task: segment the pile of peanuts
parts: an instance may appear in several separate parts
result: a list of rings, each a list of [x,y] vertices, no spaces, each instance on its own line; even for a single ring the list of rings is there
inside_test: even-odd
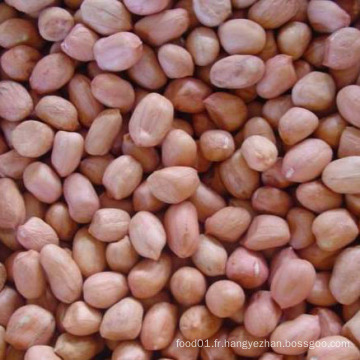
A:
[[[358,244],[360,206],[360,0],[5,0],[0,8],[0,360],[228,360],[245,359],[278,360],[360,360],[360,248]]]

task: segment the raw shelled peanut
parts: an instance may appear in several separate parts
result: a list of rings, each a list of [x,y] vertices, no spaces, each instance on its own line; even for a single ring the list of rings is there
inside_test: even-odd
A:
[[[272,360],[360,360],[360,14],[358,0],[5,0],[0,3],[0,360],[230,360],[245,359]]]

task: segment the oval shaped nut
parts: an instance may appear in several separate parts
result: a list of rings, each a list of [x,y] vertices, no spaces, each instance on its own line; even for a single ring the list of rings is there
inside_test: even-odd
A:
[[[307,302],[313,305],[322,306],[331,306],[336,304],[336,300],[332,294],[329,287],[329,283],[331,278],[331,272],[317,272],[316,279],[313,288],[311,292],[307,298]]]
[[[358,105],[358,100],[360,97],[360,86],[356,85],[349,85],[340,90],[337,95],[336,102],[340,113],[348,122],[357,127],[360,127],[360,122],[359,118],[360,108]]]
[[[26,213],[24,200],[16,184],[12,179],[4,178],[0,180],[0,208],[2,209],[0,213],[0,227],[6,229],[15,229],[16,227],[24,222]]]
[[[28,349],[25,354],[24,360],[61,360],[61,358],[56,355],[53,347],[44,345],[35,345]]]
[[[356,65],[360,58],[360,30],[350,27],[345,27],[335,32],[328,37],[325,42],[324,56],[322,64],[330,68],[330,69],[339,70],[346,69]]]
[[[229,206],[221,209],[206,219],[205,224],[205,233],[211,235],[222,241],[231,242],[235,242],[243,235],[250,225],[251,219],[250,213],[244,208],[236,207]]]
[[[116,159],[111,162],[106,169],[104,173],[103,180],[103,184],[109,193],[114,199],[119,200],[127,197],[133,193],[133,192],[140,183],[142,179],[143,171],[140,163],[131,156],[127,155],[122,155]]]
[[[93,307],[101,309],[106,309],[112,306],[118,302],[122,299],[127,295],[129,290],[127,284],[125,276],[119,273],[107,271],[108,272],[99,272],[90,276],[85,280],[83,288],[84,295],[84,299],[86,303]],[[106,293],[106,296],[103,294]]]
[[[11,150],[7,152],[0,155],[0,173],[1,177],[10,178],[17,180],[22,178],[25,169],[34,159],[24,157],[20,155],[14,150]]]
[[[170,287],[171,293],[179,304],[186,306],[194,305],[200,303],[203,299],[205,295],[207,286],[205,277],[200,271],[192,267],[186,266],[180,268],[172,275],[170,283]]]
[[[228,256],[226,251],[222,244],[214,238],[209,236],[204,235],[200,235],[200,241],[199,246],[197,250],[192,257],[192,260],[196,267],[206,275],[211,277],[216,276],[224,275]]]
[[[322,72],[314,71],[301,78],[295,85],[292,90],[292,100],[294,105],[305,108],[312,111],[316,111],[327,110],[333,103],[336,93],[336,87],[334,81],[330,75]]]
[[[337,256],[330,281],[330,284],[329,284],[331,292],[335,298],[338,302],[344,305],[350,305],[358,299],[360,292],[360,281],[355,275],[357,272],[359,267],[360,247],[351,247],[344,250]]]
[[[144,309],[140,302],[130,297],[128,297],[123,299],[105,312],[100,328],[100,333],[103,338],[116,341],[129,340],[136,339],[140,333],[143,320]]]
[[[258,173],[254,170],[249,167],[247,163],[241,150],[237,150],[230,159],[226,160],[220,164],[220,177],[226,190],[230,192],[234,197],[241,199],[250,199],[254,191],[258,188],[260,179]]]
[[[62,53],[53,53],[55,54],[50,54],[42,58],[36,65],[32,73],[29,81],[31,88],[40,94],[50,93],[58,90],[68,83],[73,76],[74,75],[75,67],[73,60],[66,55]]]
[[[285,262],[279,267],[274,276],[270,288],[272,297],[279,305],[283,309],[289,308],[298,304],[305,300],[310,293],[314,285],[316,277],[316,273],[312,264],[306,260],[298,259],[292,259]]]
[[[131,137],[137,146],[144,147],[150,147],[159,145],[171,128],[173,123],[174,112],[174,108],[171,102],[163,96],[156,93],[150,93],[144,97],[134,110],[129,123],[129,132]]]
[[[17,291],[12,288],[8,286],[5,286],[0,292],[0,303],[2,310],[2,311],[0,315],[0,322],[1,326],[6,327],[11,316],[17,309],[24,305],[24,300]]]
[[[264,48],[266,41],[266,34],[263,28],[255,22],[247,19],[232,19],[221,24],[218,30],[219,39],[222,46],[228,54],[233,55],[235,54],[252,55],[258,54]]]
[[[138,62],[142,55],[143,45],[139,37],[132,33],[128,32],[120,32],[98,40],[95,44],[93,49],[96,62],[101,69],[107,71],[122,71],[130,68]]]
[[[18,227],[16,235],[17,240],[24,248],[29,249],[35,250],[40,252],[42,248],[48,244],[59,245],[59,239],[56,233],[53,228],[40,218],[36,217],[32,217],[28,220],[22,225]]]
[[[345,337],[335,335],[337,336],[329,336],[325,337],[318,341],[322,346],[316,346],[308,350],[307,360],[311,360],[311,358],[315,358],[319,360],[336,360],[341,357],[345,359],[353,360],[357,360],[360,356],[360,352],[356,345]],[[335,344],[339,344],[340,347],[332,347],[331,344]]]
[[[67,309],[62,320],[62,324],[66,331],[72,335],[81,336],[85,336],[93,334],[99,331],[100,326],[102,319],[102,313],[98,310],[92,308],[83,301],[77,301],[70,305]]]
[[[203,154],[206,159],[210,161],[222,161],[228,158],[234,153],[235,149],[235,145],[234,140],[232,136],[228,131],[220,130],[207,130],[201,135],[200,140],[200,147]]]
[[[186,47],[192,56],[195,64],[198,66],[206,66],[210,64],[215,61],[220,51],[220,46],[218,38],[214,30],[206,27],[197,27],[187,36],[186,41]]]
[[[41,122],[32,120],[26,120],[16,126],[12,133],[12,144],[15,150],[22,156],[34,158],[42,156],[50,150],[52,146],[54,138],[54,133],[52,129],[47,125]]]
[[[359,173],[360,165],[360,156],[351,156],[333,161],[327,165],[323,172],[322,177],[323,183],[333,191],[337,193],[344,194],[355,194],[360,193],[360,177]]]
[[[131,13],[142,16],[154,14],[159,12],[167,8],[170,2],[169,0],[157,0],[149,3],[147,0],[124,0],[124,3],[127,8]]]
[[[270,339],[275,342],[276,345],[271,347],[275,352],[286,355],[300,355],[304,353],[308,350],[308,343],[318,340],[320,336],[320,325],[318,316],[303,314],[293,320],[286,321],[278,326],[272,334]],[[285,348],[286,341],[291,342],[294,338],[299,342],[297,346]]]
[[[256,22],[260,25],[265,29],[274,29],[279,27],[287,22],[296,15],[299,8],[299,3],[295,0],[288,1],[284,0],[273,0],[269,1],[265,0],[260,0],[262,1],[255,2],[255,4],[250,7],[248,14],[249,19]]]
[[[58,131],[55,136],[54,141],[51,157],[51,162],[53,166],[57,172],[61,177],[65,177],[69,175],[76,170],[80,163],[84,148],[84,141],[83,137],[79,133],[73,132]]]
[[[351,19],[348,13],[344,10],[336,3],[329,1],[316,0],[308,3],[307,11],[307,15],[312,28],[317,32],[326,33],[332,33],[342,28],[346,27],[350,25]]]
[[[53,1],[49,0],[39,0],[41,1],[35,0],[26,1],[22,0],[7,0],[8,5],[9,5],[13,7],[19,11],[23,12],[27,14],[36,13],[40,11],[46,7],[51,5]]]
[[[94,77],[91,83],[91,90],[93,95],[99,102],[108,107],[114,108],[118,108],[123,113],[127,112],[133,107],[135,100],[135,93],[133,88],[131,84],[127,81],[114,74],[106,73],[101,73]],[[95,119],[103,114],[104,112],[96,115],[98,116]],[[109,109],[104,111],[110,111]]]
[[[137,263],[131,270],[128,276],[128,284],[133,296],[139,299],[147,299],[152,297],[159,293],[166,285],[170,277],[172,270],[171,258],[167,255],[163,253],[160,257],[158,261],[156,261],[149,259],[144,259]]]
[[[84,62],[86,62],[94,60],[94,53],[93,48],[99,37],[96,33],[85,26],[81,24],[76,24],[67,35],[63,42],[61,44],[61,50],[67,55],[73,59]]]
[[[319,124],[319,120],[317,116],[312,112],[306,109],[298,107],[293,107],[286,112],[280,119],[279,124],[279,134],[283,142],[287,145],[293,145],[306,138],[312,134],[315,131]],[[315,0],[318,1],[323,1],[321,0]]]
[[[360,155],[359,147],[360,129],[354,128],[356,127],[350,127],[350,126],[345,128],[341,135],[338,151],[338,157],[341,158],[349,156],[356,156]]]
[[[17,121],[22,120],[28,116],[29,116],[32,111],[34,106],[33,101],[28,91],[20,84],[16,82],[7,80],[0,82],[0,116],[4,119],[8,121]]]
[[[158,51],[158,59],[161,66],[167,77],[172,79],[185,77],[193,75],[194,71],[194,65],[191,54],[187,50],[182,47],[178,45],[172,44],[165,44],[160,47]]]
[[[232,281],[228,280],[222,280],[215,282],[208,288],[205,299],[207,307],[211,313],[220,318],[230,317],[235,314],[241,309],[245,302],[245,294],[242,288],[236,283]]]
[[[280,308],[272,298],[269,291],[259,290],[251,297],[250,301],[245,310],[244,317],[244,324],[246,329],[251,335],[259,337],[266,337],[270,335],[276,327],[280,320],[282,313]]]
[[[51,339],[55,330],[55,320],[52,314],[48,311],[36,305],[27,305],[20,308],[13,313],[6,328],[5,339],[8,344],[19,350],[26,350],[34,345],[46,345]]]
[[[149,176],[147,180],[151,191],[154,196],[165,203],[176,204],[181,202],[193,195],[200,183],[200,181],[196,170],[190,167],[174,166],[155,171]]]
[[[62,186],[61,181],[57,174],[49,166],[44,163],[40,162],[34,162],[27,166],[23,174],[23,178],[24,184],[26,189],[31,193],[39,200],[46,203],[52,203],[58,200],[62,193]]]
[[[247,233],[243,244],[247,249],[258,251],[282,246],[288,243],[290,239],[290,230],[288,225],[286,221],[280,217],[272,215],[257,215],[253,220],[249,228]]]
[[[78,129],[79,125],[78,118],[78,113],[75,106],[69,101],[59,96],[50,95],[42,97],[36,105],[35,110],[36,116],[44,122],[58,130],[70,131],[74,131]]]
[[[115,139],[118,135],[122,125],[122,117],[119,110],[115,109],[109,109],[102,112],[96,117],[94,121],[91,125],[85,139],[85,149],[88,154],[93,155],[106,155],[110,151]]]
[[[176,205],[171,205],[165,213],[164,222],[167,238],[167,244],[176,256],[183,258],[191,257],[197,250],[199,245],[199,236],[200,236],[197,212],[194,205],[190,201],[185,201]]]
[[[36,299],[40,297],[45,291],[46,287],[46,278],[40,263],[40,255],[37,251],[33,250],[21,252],[15,257],[12,270],[15,286],[21,295],[27,299]]]
[[[312,226],[312,230],[316,238],[316,242],[321,249],[327,251],[335,251],[343,248],[355,240],[359,233],[358,225],[357,225],[352,216],[346,209],[334,209],[322,213],[315,219]],[[334,224],[338,224],[339,226],[334,227]]]
[[[232,55],[219,60],[211,67],[210,76],[211,83],[215,86],[220,88],[235,89],[241,89],[249,87],[258,83],[265,73],[265,64],[260,58],[250,55]]]
[[[320,139],[308,139],[299,143],[290,149],[285,155],[282,166],[282,172],[288,180],[295,182],[304,182],[312,180],[319,176],[331,161],[333,153],[329,145]]]
[[[148,184],[145,180],[141,185],[136,188],[133,194],[133,199],[132,199],[135,212],[136,211],[145,211],[156,212],[162,209],[166,205],[156,198],[151,192]]]
[[[193,8],[196,16],[200,23],[206,26],[210,27],[214,27],[219,25],[224,22],[224,20],[230,16],[231,12],[231,0],[212,0],[208,1],[202,0],[193,0]]]
[[[273,57],[267,60],[265,64],[265,73],[261,80],[257,83],[256,88],[258,95],[266,99],[275,98],[279,96],[291,88],[295,84],[297,80],[297,76],[295,70],[292,57],[284,54],[280,54]]]
[[[187,309],[180,317],[179,326],[181,332],[186,339],[189,340],[201,339],[202,340],[207,339],[217,333],[220,328],[222,324],[222,320],[214,315],[203,305],[197,305]]]
[[[81,18],[84,22],[98,33],[102,35],[110,35],[119,32],[131,30],[132,25],[131,16],[124,5],[124,4],[115,0],[86,0],[81,3],[80,12],[81,10]]]
[[[129,225],[129,234],[130,240],[137,253],[142,256],[156,261],[158,260],[166,243],[166,235],[164,227],[158,218],[150,212],[144,211],[140,211],[134,216],[132,218]]]
[[[177,9],[172,9],[163,11],[159,13],[143,17],[143,18],[136,22],[134,27],[135,31],[142,40],[153,46],[160,46],[178,38],[189,28],[189,17],[188,12],[184,9],[179,8]],[[168,27],[170,23],[172,27]]]
[[[160,303],[153,305],[147,312],[144,318],[140,335],[140,339],[142,344],[146,350],[150,350],[157,351],[166,348],[170,344],[174,337],[177,323],[177,307],[171,303],[161,302]]]
[[[243,143],[241,147],[241,151],[244,158],[250,168],[257,171],[264,171],[268,169],[274,165],[277,159],[278,151],[274,143],[269,140],[265,137],[257,135],[254,135],[247,138]]]
[[[114,209],[110,208],[108,209],[100,209],[95,212],[89,227],[89,233],[99,240],[106,242],[113,242],[122,239],[128,232],[130,220],[130,216],[127,212],[120,209]]]
[[[149,360],[151,356],[151,352],[150,351],[146,351],[141,344],[137,341],[121,341],[120,344],[119,342],[113,352],[112,356],[113,360],[130,359],[134,358],[140,360]]]

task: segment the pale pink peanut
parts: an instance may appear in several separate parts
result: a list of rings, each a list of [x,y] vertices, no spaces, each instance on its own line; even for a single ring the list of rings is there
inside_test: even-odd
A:
[[[24,360],[61,360],[61,358],[56,355],[54,350],[55,349],[50,346],[44,345],[35,345],[28,349],[25,354]]]
[[[73,59],[79,61],[86,62],[91,61],[95,59],[93,49],[95,44],[100,37],[93,31],[81,24],[76,24],[67,35],[64,40],[61,44],[61,50],[67,55]]]
[[[132,218],[129,224],[129,235],[132,245],[139,255],[154,260],[158,260],[161,254],[161,252],[166,243],[166,235],[164,227],[158,218],[150,212],[140,211],[134,216]]]
[[[210,27],[214,27],[220,25],[226,18],[230,16],[231,12],[231,0],[223,0],[219,1],[215,0],[211,0],[207,2],[203,0],[193,0],[193,8],[196,16],[200,23],[206,26]]]
[[[320,139],[307,139],[297,144],[288,151],[285,155],[282,166],[282,172],[288,180],[296,182],[305,182],[317,178],[331,161],[333,153],[329,145]]]
[[[145,211],[156,212],[162,209],[165,205],[165,203],[159,200],[153,195],[147,182],[145,181],[137,187],[134,192],[132,200],[135,211]]]
[[[128,275],[128,284],[133,296],[139,299],[146,299],[156,295],[165,287],[170,277],[172,269],[172,262],[170,257],[163,253],[160,257],[158,261],[156,261],[149,259],[144,259],[137,263],[131,270]]]
[[[292,247],[285,247],[273,255],[273,258],[271,259],[270,268],[270,273],[268,281],[271,285],[272,280],[274,277],[279,268],[286,262],[294,259],[298,259],[299,258],[297,254]]]
[[[109,193],[114,199],[119,200],[127,197],[132,194],[135,189],[140,183],[142,178],[143,172],[141,164],[137,161],[131,156],[127,155],[122,155],[116,159],[111,162],[106,169],[103,176],[103,184]]]
[[[135,358],[139,360],[150,360],[152,352],[150,351],[145,350],[141,344],[140,345],[139,341],[134,340],[132,341],[122,341],[115,347],[112,356],[112,360],[130,359]]]
[[[284,262],[278,269],[275,274],[271,283],[271,294],[273,298],[283,310],[298,304],[305,299],[310,293],[315,282],[316,274],[313,266],[309,261],[298,259],[291,259],[291,260]]]
[[[34,159],[24,157],[20,155],[14,150],[11,150],[7,152],[0,155],[0,171],[1,177],[8,178],[16,179],[20,179],[23,175],[25,169]]]
[[[37,63],[32,73],[29,81],[31,88],[40,94],[50,93],[60,89],[70,81],[74,74],[75,66],[73,60],[69,58],[69,57],[62,53],[54,53],[56,54],[51,54],[44,57]]]
[[[195,64],[199,66],[205,66],[209,65],[215,61],[220,51],[220,46],[218,38],[214,30],[206,27],[197,27],[187,36],[186,41],[186,47],[192,56]]]
[[[267,100],[261,109],[262,115],[268,122],[273,128],[277,127],[280,119],[288,110],[294,106],[291,95],[283,95],[273,99]]]
[[[93,334],[99,331],[100,326],[102,318],[102,313],[98,310],[92,308],[82,301],[77,301],[70,305],[66,311],[62,320],[62,324],[65,330],[69,333],[73,335],[80,336],[85,336]]]
[[[0,292],[0,303],[2,310],[1,314],[0,315],[0,325],[4,327],[6,327],[12,314],[19,308],[24,305],[24,299],[20,296],[18,292],[11,287],[7,286],[5,286]]]
[[[317,116],[312,112],[306,109],[298,107],[294,107],[290,109],[281,117],[278,126],[279,134],[283,142],[288,145],[293,145],[306,138],[312,134],[315,131],[319,124],[319,120]]]
[[[290,230],[287,222],[283,219],[277,216],[271,215],[257,215],[253,220],[250,226],[246,235],[243,243],[245,247],[251,250],[255,250],[255,251],[268,249],[285,245],[290,241]]]
[[[225,160],[231,156],[235,150],[235,144],[232,136],[229,132],[222,130],[208,130],[203,133],[200,138],[200,147],[202,152],[207,160],[212,161],[221,161]]]
[[[165,10],[156,14],[146,16],[135,23],[134,29],[136,34],[146,42],[153,46],[160,46],[164,44],[180,37],[189,27],[189,16],[186,10],[180,8],[176,9]],[[171,27],[169,27],[169,23],[172,23]]]
[[[131,109],[134,104],[135,98],[135,93],[133,88],[131,84],[127,81],[114,74],[106,73],[101,73],[94,78],[91,83],[91,90],[93,95],[99,102],[108,107],[117,108],[123,113],[127,112]],[[99,116],[104,115],[101,113],[96,115]],[[109,109],[104,111],[110,111]]]
[[[2,210],[0,214],[0,227],[7,229],[14,229],[20,225],[24,222],[26,213],[24,200],[16,184],[12,179],[4,178],[0,180],[0,207]]]
[[[106,251],[106,257],[107,263],[111,270],[123,273],[123,274],[127,274],[131,269],[139,260],[139,256],[132,245],[128,236],[126,236],[119,241],[111,243],[107,246]]]
[[[78,266],[83,276],[86,278],[94,274],[105,270],[106,266],[105,252],[106,244],[94,238],[88,231],[87,227],[81,227],[77,232],[74,237],[72,247],[72,256],[74,260]]]
[[[143,318],[144,311],[140,302],[131,297],[127,297],[114,305],[105,312],[100,328],[100,333],[103,338],[111,340],[133,340],[140,334]]]
[[[52,146],[54,138],[54,133],[52,129],[47,125],[41,122],[33,120],[27,120],[17,125],[12,134],[12,143],[15,150],[22,156],[34,158],[42,156],[50,150]]]
[[[124,31],[129,31],[132,26],[131,16],[125,7],[124,4],[115,0],[85,0],[81,2],[81,17],[85,23],[101,35],[109,35]]]
[[[299,355],[304,354],[307,350],[308,346],[306,346],[306,342],[316,341],[320,336],[320,330],[319,317],[312,315],[304,314],[291,321],[287,321],[279,325],[271,335],[271,341],[276,342],[276,346],[271,347],[277,353],[288,355]],[[294,347],[287,348],[286,349],[284,345],[286,341],[291,341],[295,339],[300,343]]]
[[[291,56],[283,54],[279,54],[267,60],[265,64],[265,73],[261,80],[257,83],[256,88],[258,95],[266,99],[275,98],[290,89],[297,82],[297,78],[293,64],[293,60]]]
[[[81,273],[78,266],[67,251],[53,244],[48,244],[42,248],[40,255],[40,262],[45,272],[52,291],[55,297],[62,302],[67,303],[72,303],[80,297],[83,283]]]
[[[338,109],[341,115],[346,120],[351,124],[357,127],[360,126],[359,116],[360,108],[358,105],[358,100],[360,96],[360,86],[356,85],[349,85],[340,90],[337,95],[336,101]]]
[[[245,104],[243,100],[237,96],[233,95],[223,92],[216,92],[208,96],[204,101],[205,108],[211,119],[220,129],[225,130],[231,132],[240,128],[244,123],[246,119],[247,115],[247,109]]]
[[[203,305],[197,305],[189,308],[181,315],[179,322],[179,327],[181,332],[185,338],[189,340],[200,339],[206,339],[214,335],[220,328],[222,324],[222,320],[214,315]]]
[[[322,307],[317,307],[312,309],[311,314],[313,315],[317,315],[319,318],[321,332],[320,335],[320,339],[325,337],[330,336],[340,335],[342,331],[343,321],[339,315],[330,308]]]
[[[196,252],[192,255],[192,260],[196,267],[206,275],[210,277],[224,275],[226,270],[226,264],[228,257],[227,253],[223,245],[213,237],[201,234],[200,239],[199,245]]]
[[[254,135],[247,138],[243,143],[241,147],[241,151],[245,160],[250,168],[257,171],[264,171],[268,169],[273,166],[276,161],[278,155],[278,151],[275,145],[271,141],[266,138],[258,135]]]
[[[226,346],[226,341],[228,337],[229,331],[226,329],[220,329],[217,333],[207,340],[209,347],[202,347],[201,350],[201,355],[200,355],[203,360],[209,360],[219,358],[219,359],[234,360],[236,359],[236,356],[230,348]],[[219,343],[219,346],[216,345]],[[168,359],[163,359],[166,360]]]
[[[83,137],[79,133],[73,132],[58,131],[55,136],[53,146],[51,157],[51,162],[53,166],[57,172],[61,177],[65,177],[69,175],[76,170],[77,167],[79,166],[84,149],[84,141]]]
[[[29,14],[38,12],[39,11],[48,6],[52,3],[52,0],[39,0],[41,1],[35,0],[26,1],[22,0],[7,0],[7,4],[13,7],[19,11]]]
[[[251,297],[250,301],[245,309],[244,318],[244,324],[247,331],[254,336],[263,337],[269,336],[277,326],[280,320],[282,313],[281,309],[271,297],[270,291],[258,291]]]
[[[247,121],[244,125],[243,131],[244,139],[254,135],[259,135],[265,137],[272,142],[275,143],[276,141],[274,132],[269,123],[265,118],[258,116],[254,117],[253,117]]]
[[[46,278],[40,263],[40,254],[34,250],[30,250],[25,252],[21,252],[15,257],[13,265],[13,275],[15,286],[18,291],[21,295],[27,299],[34,299],[38,298],[45,292],[46,286]]]
[[[333,191],[337,193],[344,194],[355,194],[360,192],[360,186],[359,175],[358,170],[360,166],[360,156],[350,156],[340,159],[336,160],[328,164],[325,168],[322,175],[322,179],[325,185]]]
[[[174,166],[155,171],[149,176],[147,180],[151,191],[154,196],[165,203],[176,204],[181,202],[192,196],[200,182],[196,170],[190,167]]]
[[[173,106],[169,100],[158,94],[154,93],[150,93],[137,105],[131,117],[129,124],[129,134],[137,146],[150,147],[160,144],[168,132],[171,128],[173,120],[174,112]]]
[[[172,276],[170,282],[170,287],[171,293],[179,304],[186,306],[190,306],[198,304],[203,300],[205,295],[207,286],[205,277],[200,271],[195,268],[189,266],[185,266],[177,270]]]
[[[131,13],[144,16],[145,15],[149,15],[157,13],[167,8],[171,1],[167,0],[158,0],[152,1],[150,4],[148,1],[144,0],[124,0],[124,3]]]
[[[73,173],[65,179],[64,184],[64,197],[67,204],[69,208],[69,213],[73,220],[80,223],[86,223],[90,222],[94,213],[98,210],[100,206],[99,199],[94,188],[89,180],[84,176],[78,173]]]
[[[355,156],[360,155],[359,146],[360,129],[358,129],[354,127],[346,127],[341,135],[338,151],[338,157],[341,158],[349,156]]]
[[[45,345],[49,342],[54,333],[55,327],[55,320],[52,314],[46,310],[36,305],[26,305],[15,311],[12,315],[7,326],[5,337],[6,342],[19,350],[26,350],[34,345]]]
[[[263,76],[265,72],[265,66],[262,60],[257,57],[250,55],[232,55],[217,61],[212,67],[210,73],[210,79],[212,84],[219,88],[236,89],[241,89],[257,84]]]
[[[175,305],[165,302],[160,302],[160,303],[153,305],[147,312],[144,318],[140,335],[141,342],[145,349],[155,351],[165,348],[170,344],[175,334],[177,322],[177,315],[178,311]]]
[[[73,17],[70,12],[63,8],[54,6],[43,10],[40,14],[38,20],[38,28],[40,34],[45,40],[55,42],[64,40],[67,35],[73,27],[75,22]]]
[[[290,245],[295,249],[301,249],[306,247],[310,245],[315,242],[315,237],[312,232],[312,226],[315,216],[312,212],[306,209],[299,207],[293,207],[288,213],[286,219],[289,225],[291,236],[290,241]]]
[[[330,291],[329,284],[331,276],[331,272],[318,272],[316,275],[316,279],[313,287],[310,293],[307,298],[307,302],[314,305],[321,306],[331,306],[336,304],[336,300]]]
[[[119,273],[113,272],[107,271],[109,272],[99,272],[90,276],[85,280],[83,288],[84,295],[84,299],[86,303],[93,307],[101,309],[106,309],[110,307],[125,297],[128,293],[128,288],[125,276]],[[104,292],[106,292],[106,296],[104,296]]]
[[[183,258],[191,257],[197,250],[199,245],[199,235],[200,237],[197,211],[194,205],[190,201],[186,201],[175,205],[171,205],[165,213],[164,222],[167,238],[167,243],[170,248],[178,257]]]
[[[16,234],[17,241],[26,249],[35,250],[40,252],[42,248],[48,244],[59,245],[59,239],[56,233],[53,228],[40,218],[32,217],[25,222],[25,223],[18,227]]]
[[[132,33],[128,32],[119,32],[104,38],[99,39],[95,44],[93,50],[96,61],[100,69],[108,71],[122,71],[131,68],[141,58],[142,52],[142,42],[139,37]]]

